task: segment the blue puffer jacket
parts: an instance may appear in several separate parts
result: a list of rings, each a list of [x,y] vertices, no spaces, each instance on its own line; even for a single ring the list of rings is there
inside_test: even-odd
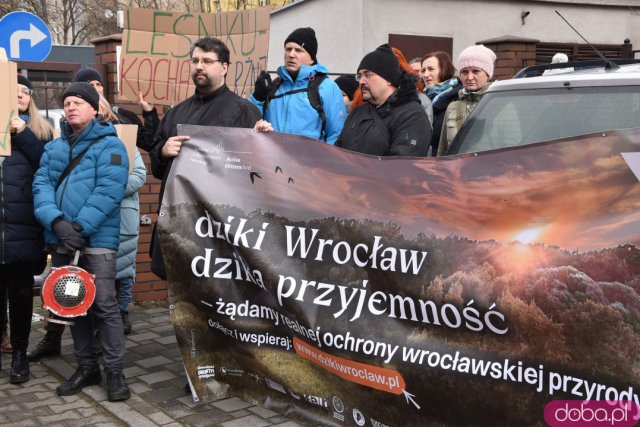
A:
[[[61,245],[51,227],[54,220],[59,217],[78,224],[83,228],[83,234],[87,239],[87,247],[111,249],[117,251],[120,231],[120,212],[119,207],[127,185],[129,164],[127,153],[112,124],[92,120],[78,136],[73,144],[69,143],[70,130],[67,125],[63,127],[63,135],[47,144],[34,180],[33,188],[36,219],[45,227],[45,244]],[[56,184],[68,163],[94,141],[101,139],[91,146],[80,162],[55,191]]]
[[[39,139],[28,126],[21,132],[11,136],[12,151],[11,156],[5,157],[0,167],[0,263],[5,264],[26,261],[31,262],[34,266],[34,271],[38,269],[36,265],[42,266],[43,256],[47,256],[43,253],[43,230],[34,215],[32,187],[33,179],[42,155],[46,141]]]
[[[116,279],[135,278],[135,272],[137,248],[139,233],[139,213],[140,209],[139,204],[139,190],[144,185],[146,178],[146,169],[141,155],[136,147],[135,152],[133,170],[129,176],[124,199],[122,201],[120,209],[121,213],[121,221],[119,242],[119,246],[117,254],[117,270]]]
[[[316,139],[320,139],[322,121],[319,114],[311,105],[306,91],[297,93],[270,100],[265,116],[263,109],[264,102],[256,100],[252,95],[249,99],[260,111],[266,121],[271,123],[275,131],[306,136]],[[336,141],[343,127],[347,115],[341,91],[335,82],[328,77],[320,85],[319,92],[324,112],[326,116],[326,142],[332,144]],[[293,90],[307,88],[311,79],[318,73],[328,74],[328,69],[319,63],[311,66],[302,65],[294,82],[284,66],[280,66],[277,71],[282,81],[275,94],[276,95]]]

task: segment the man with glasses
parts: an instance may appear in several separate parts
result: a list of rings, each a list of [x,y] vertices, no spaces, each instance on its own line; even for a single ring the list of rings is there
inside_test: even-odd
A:
[[[161,202],[169,172],[174,158],[179,155],[182,143],[190,138],[187,136],[177,134],[177,124],[188,124],[229,127],[252,128],[261,117],[260,112],[253,104],[230,91],[226,85],[225,78],[228,70],[230,54],[226,45],[217,38],[205,37],[196,41],[191,48],[190,74],[196,90],[192,96],[171,109],[164,115],[154,141],[154,147],[150,154],[153,176],[162,180],[159,198]],[[152,271],[162,279],[166,279],[164,263],[158,242],[154,235],[151,248],[152,262]]]
[[[426,156],[431,137],[431,128],[427,115],[421,106],[413,76],[401,69],[398,60],[387,43],[364,56],[358,68],[356,78],[359,83],[364,103],[351,111],[346,121],[342,132],[335,145],[352,151],[379,156]]]
[[[316,56],[318,45],[314,30],[308,27],[295,29],[284,42],[284,65],[277,69],[278,78],[273,81],[267,71],[262,71],[256,81],[254,93],[249,99],[257,106],[264,117],[256,126],[256,131],[275,131],[306,136],[333,144],[342,130],[346,114],[341,90],[333,80],[327,77],[328,69],[317,61]]]

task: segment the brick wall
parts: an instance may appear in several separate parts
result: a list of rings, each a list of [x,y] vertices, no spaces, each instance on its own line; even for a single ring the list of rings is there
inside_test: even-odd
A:
[[[132,291],[132,302],[140,302],[167,298],[167,283],[159,279],[150,270],[149,246],[151,239],[152,225],[141,225],[138,245],[136,282]],[[141,110],[137,103],[132,103],[118,99],[117,92],[117,72],[116,47],[121,45],[121,34],[91,40],[95,46],[96,64],[104,64],[106,71],[106,80],[105,95],[110,103],[134,111],[140,115]],[[140,150],[147,169],[147,177],[145,185],[140,189],[140,217],[148,216],[154,225],[157,219],[158,199],[161,182],[152,176],[149,155],[144,150]]]
[[[539,40],[533,39],[510,36],[501,37],[477,42],[477,44],[482,44],[494,51],[497,57],[494,70],[494,80],[500,80],[510,79],[522,68],[536,64],[536,47]]]

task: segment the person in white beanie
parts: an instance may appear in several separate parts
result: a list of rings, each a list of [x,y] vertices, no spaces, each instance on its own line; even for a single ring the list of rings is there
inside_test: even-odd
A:
[[[559,74],[574,71],[574,67],[569,67],[565,68],[557,68],[546,70],[542,73],[543,76]],[[570,60],[565,53],[558,52],[552,57],[551,64],[566,63]]]
[[[460,129],[480,100],[490,85],[490,81],[493,75],[496,56],[494,52],[483,45],[474,45],[466,48],[459,54],[457,66],[463,87],[459,92],[459,100],[451,103],[447,108],[438,146],[438,156],[444,156]]]

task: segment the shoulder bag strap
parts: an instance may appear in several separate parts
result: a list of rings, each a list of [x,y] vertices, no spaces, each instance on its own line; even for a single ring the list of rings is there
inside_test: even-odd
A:
[[[87,153],[91,146],[102,140],[104,138],[100,138],[95,140],[91,143],[69,163],[63,171],[58,180],[55,187],[55,192],[64,180],[79,163],[84,155]]]

